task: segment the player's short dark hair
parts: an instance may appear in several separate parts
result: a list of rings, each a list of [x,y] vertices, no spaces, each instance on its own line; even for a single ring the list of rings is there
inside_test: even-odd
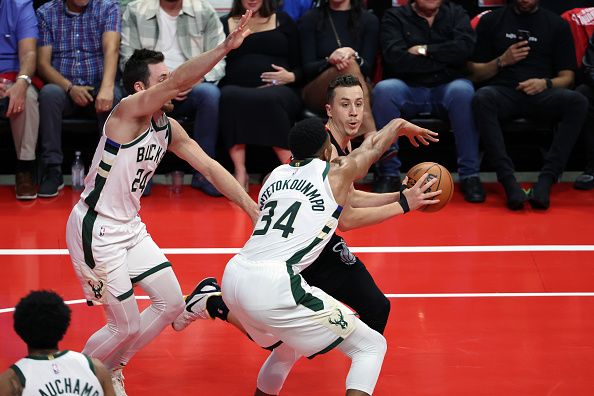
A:
[[[135,94],[134,84],[139,81],[147,85],[148,83],[150,73],[148,65],[164,62],[164,55],[160,52],[147,49],[137,49],[128,60],[125,64],[122,77],[124,87],[128,94]]]
[[[345,75],[340,75],[331,80],[328,86],[326,95],[327,103],[331,103],[334,98],[335,94],[335,89],[339,87],[349,87],[358,86],[362,88],[362,85],[358,78],[353,75],[349,74],[343,74]]]
[[[319,118],[309,118],[304,120],[297,122],[289,132],[288,141],[289,139],[289,148],[292,154],[295,159],[303,159],[307,158],[318,157],[328,136],[326,131],[324,122]]]
[[[58,343],[63,337],[70,323],[71,315],[71,310],[65,304],[63,300],[59,295],[52,291],[41,290],[31,292],[26,296],[22,298],[16,306],[13,317],[14,323],[14,330],[27,345],[31,349],[57,349]]]

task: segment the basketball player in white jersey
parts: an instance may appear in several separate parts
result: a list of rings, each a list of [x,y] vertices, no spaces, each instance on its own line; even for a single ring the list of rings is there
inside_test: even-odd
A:
[[[125,395],[121,370],[135,353],[153,339],[183,311],[184,303],[179,284],[169,262],[147,232],[138,214],[143,190],[167,150],[185,160],[203,175],[222,193],[238,205],[255,221],[258,215],[257,205],[230,174],[218,163],[206,155],[194,140],[190,138],[177,121],[167,117],[164,112],[172,109],[171,100],[200,81],[206,73],[230,51],[239,46],[250,32],[246,25],[252,15],[249,10],[241,19],[236,29],[217,47],[187,61],[170,74],[163,60],[163,54],[148,50],[137,50],[127,62],[123,74],[124,86],[131,95],[121,101],[113,110],[107,120],[79,201],[72,211],[67,225],[66,236],[69,251],[74,268],[89,302],[103,304],[107,317],[107,324],[90,337],[83,352],[103,361],[107,368],[113,371],[112,378],[117,395]],[[133,286],[139,286],[150,296],[151,305],[141,313],[134,297]]]
[[[402,119],[393,120],[386,128],[370,137],[358,148],[345,157],[339,157],[332,161],[332,145],[323,123],[318,118],[298,122],[289,134],[289,147],[294,156],[291,164],[276,168],[262,187],[259,197],[261,211],[259,220],[251,237],[241,250],[226,266],[222,281],[222,297],[229,309],[254,341],[264,348],[282,350],[274,362],[266,361],[260,373],[256,395],[269,395],[261,389],[268,389],[267,382],[275,383],[278,377],[284,379],[298,356],[312,357],[336,347],[353,360],[346,382],[347,395],[371,395],[377,381],[386,349],[386,342],[382,335],[369,327],[359,319],[344,305],[318,288],[309,286],[299,273],[315,260],[337,227],[338,219],[352,189],[353,181],[365,176],[369,168],[394,141],[400,135],[407,136],[416,147],[416,139],[425,144],[436,140],[435,133],[418,127]],[[423,193],[422,200],[432,200],[437,193]],[[422,186],[426,178],[425,174],[419,182]],[[274,370],[269,370],[268,364],[274,364]]]
[[[71,312],[59,295],[50,291],[33,291],[19,301],[14,312],[14,329],[22,340],[27,344],[28,354],[25,358],[21,359],[0,375],[0,395],[7,396],[79,395],[98,396],[114,396],[114,391],[109,372],[99,360],[76,352],[58,349],[58,343],[63,337],[70,323]]]

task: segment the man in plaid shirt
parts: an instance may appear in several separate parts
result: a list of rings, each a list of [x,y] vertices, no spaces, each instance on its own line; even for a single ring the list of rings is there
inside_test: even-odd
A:
[[[137,0],[128,4],[123,13],[122,22],[122,36],[120,64],[122,68],[135,50],[144,48],[164,53],[166,66],[172,71],[189,59],[214,48],[225,40],[223,28],[216,11],[207,0]],[[169,115],[176,119],[188,117],[194,119],[193,137],[210,157],[214,157],[218,128],[218,115],[220,92],[216,84],[225,74],[225,61],[221,60],[202,80],[192,88],[181,94],[173,101],[174,109]],[[212,184],[199,173],[194,173],[192,180],[192,186],[212,196],[222,196]]]
[[[62,116],[82,111],[91,111],[97,115],[101,130],[110,110],[121,97],[121,91],[115,81],[120,40],[121,20],[119,5],[116,0],[51,0],[37,10],[40,37],[38,43],[38,72],[47,83],[39,93],[40,117],[43,121],[40,126],[41,156],[45,166],[38,194],[41,197],[55,197],[64,184],[61,169],[63,158],[61,147],[61,128]]]

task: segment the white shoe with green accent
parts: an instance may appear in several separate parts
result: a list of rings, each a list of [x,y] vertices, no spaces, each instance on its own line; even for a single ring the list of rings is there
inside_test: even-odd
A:
[[[197,319],[212,319],[207,310],[206,305],[209,298],[213,296],[221,296],[221,289],[214,277],[209,277],[204,279],[199,283],[191,294],[185,298],[186,306],[182,314],[179,315],[172,324],[172,327],[177,331],[182,331],[194,321]]]
[[[127,396],[124,386],[124,377],[122,372],[123,368],[124,367],[120,367],[113,370],[111,375],[113,387],[114,387],[115,393],[116,396]]]

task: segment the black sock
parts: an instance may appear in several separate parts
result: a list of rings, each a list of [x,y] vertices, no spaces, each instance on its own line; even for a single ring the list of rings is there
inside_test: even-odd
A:
[[[229,311],[221,296],[210,296],[207,301],[206,307],[209,314],[212,318],[218,318],[227,322],[227,318]]]
[[[17,160],[16,167],[16,172],[29,172],[33,173],[33,172],[35,168],[35,160]]]

